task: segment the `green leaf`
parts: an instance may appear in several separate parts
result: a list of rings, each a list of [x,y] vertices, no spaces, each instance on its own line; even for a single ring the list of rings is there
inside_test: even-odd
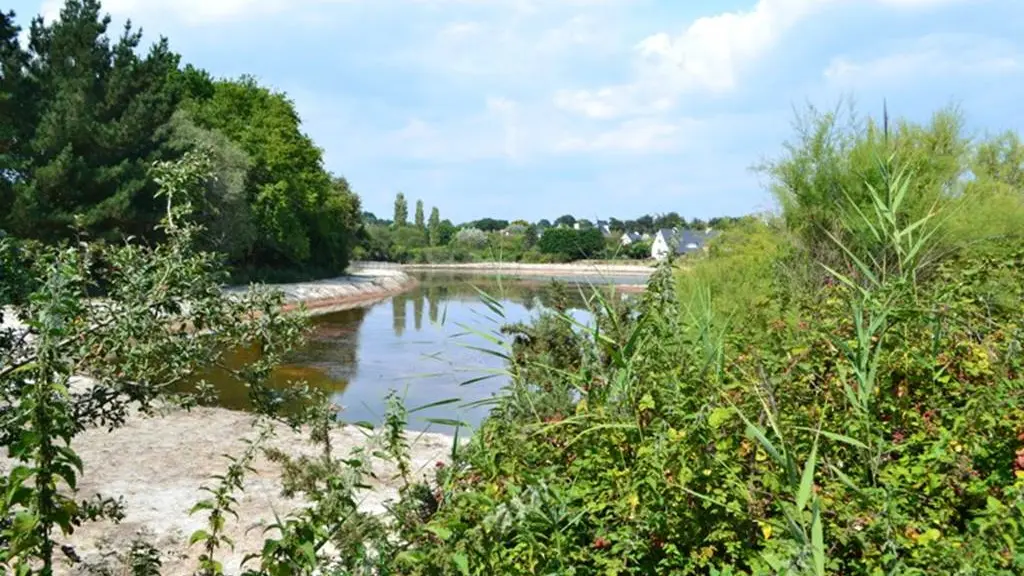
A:
[[[707,421],[709,426],[713,429],[717,429],[733,415],[732,409],[723,407],[714,408],[709,415]]]
[[[460,553],[457,553],[452,556],[452,562],[459,571],[459,572],[465,576],[469,576],[470,572],[469,569],[468,560],[464,554]]]
[[[424,418],[423,420],[428,423],[435,424],[442,426],[457,427],[465,427],[468,425],[461,421],[452,419],[442,418]]]
[[[448,405],[462,401],[460,398],[449,398],[439,401],[433,402],[413,408],[408,410],[408,414],[412,414],[432,408]]]
[[[429,524],[425,526],[425,529],[433,534],[443,541],[451,537],[452,533],[448,528],[439,525],[433,524]]]
[[[797,510],[803,511],[813,491],[813,482],[816,465],[816,461],[818,444],[818,438],[815,437],[811,452],[805,464],[796,500]]]
[[[814,432],[832,440],[853,446],[858,448],[867,450],[869,448],[864,444],[857,440],[847,436],[823,430],[817,430],[805,427],[795,427],[796,429],[810,432]]]
[[[737,408],[736,411],[745,422],[748,434],[754,436],[772,458],[779,464],[785,465],[785,460],[775,446],[767,437],[762,430],[751,423]]]
[[[829,467],[832,472],[835,473],[842,483],[855,492],[859,493],[860,490],[848,475],[838,468],[830,464]]]
[[[819,504],[816,500],[812,507],[811,543],[815,572],[816,576],[825,576],[825,557],[823,531]]]
[[[211,510],[215,508],[214,504],[212,500],[203,500],[196,503],[189,511],[189,515],[195,514],[197,512],[203,510]]]
[[[210,536],[206,530],[200,529],[192,533],[189,539],[189,546],[201,541],[206,541]]]

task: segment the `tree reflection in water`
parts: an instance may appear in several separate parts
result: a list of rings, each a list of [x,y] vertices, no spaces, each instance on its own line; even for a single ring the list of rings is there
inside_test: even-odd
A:
[[[463,370],[472,367],[494,370],[502,367],[494,364],[496,359],[474,352],[451,342],[452,334],[465,332],[456,325],[481,323],[481,329],[497,329],[488,323],[524,322],[540,307],[551,307],[553,300],[549,277],[497,280],[493,277],[450,273],[431,273],[418,276],[419,285],[412,290],[365,308],[355,308],[314,318],[307,343],[288,358],[287,363],[273,372],[270,385],[282,389],[302,380],[327,392],[346,408],[341,416],[349,420],[377,421],[383,411],[382,399],[389,389],[407,390],[409,405],[420,405],[457,396],[465,402],[476,401],[498,391],[502,385],[498,379],[463,388],[460,384],[473,376]],[[202,376],[220,392],[220,406],[245,410],[251,407],[244,386],[224,370],[209,369]],[[256,360],[259,353],[254,346],[233,351],[225,356],[226,364],[237,369]],[[425,416],[468,418],[468,422],[478,422],[486,413],[485,407],[456,415],[455,407],[449,406]],[[569,287],[561,293],[569,308],[578,310],[584,307],[583,293],[591,294],[590,287]],[[504,318],[499,318],[481,303],[481,290],[498,300],[504,308]],[[408,333],[408,301],[412,299],[414,336]],[[423,320],[425,306],[429,324]],[[195,382],[183,385],[183,390],[193,386]]]

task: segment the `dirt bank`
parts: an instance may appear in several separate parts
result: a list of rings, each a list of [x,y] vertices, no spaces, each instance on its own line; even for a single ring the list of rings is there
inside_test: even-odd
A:
[[[164,576],[192,574],[199,547],[188,547],[188,538],[195,530],[203,528],[207,517],[200,513],[189,517],[188,510],[204,496],[199,487],[214,484],[209,476],[225,472],[228,463],[223,454],[239,455],[246,449],[242,439],[256,437],[251,414],[205,407],[188,412],[177,410],[156,418],[132,417],[126,426],[109,433],[104,429],[90,429],[76,438],[72,446],[83,459],[84,471],[78,485],[78,500],[98,493],[110,497],[123,497],[126,517],[117,525],[108,522],[84,524],[66,542],[73,545],[86,563],[107,562],[113,553],[126,550],[139,535],[164,552]],[[275,512],[285,515],[303,502],[281,497],[280,468],[261,455],[254,464],[255,472],[246,477],[244,493],[237,495],[239,520],[228,519],[227,535],[237,543],[234,551],[223,549],[221,558],[228,574],[237,574],[243,555],[259,550],[264,538],[261,527],[273,521]],[[442,434],[410,433],[413,467],[418,478],[424,476],[450,453],[452,438]],[[372,464],[378,478],[369,480],[370,490],[362,491],[361,509],[375,513],[383,512],[386,500],[397,498],[398,480],[394,478],[396,471],[390,464],[376,459]],[[304,433],[296,433],[281,424],[269,445],[293,454],[314,452]],[[368,444],[364,431],[351,426],[335,432],[332,441],[338,456],[346,456],[351,448]],[[60,574],[86,574],[83,566],[74,569],[62,567]],[[0,473],[8,473],[12,462],[0,456]]]

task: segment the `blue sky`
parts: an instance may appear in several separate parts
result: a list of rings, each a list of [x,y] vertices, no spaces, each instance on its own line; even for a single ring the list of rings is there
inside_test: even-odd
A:
[[[184,59],[223,77],[248,73],[293,97],[308,132],[324,150],[327,168],[348,178],[369,210],[388,217],[396,191],[440,208],[442,215],[458,222],[486,216],[535,220],[570,213],[589,218],[676,211],[688,217],[743,214],[772,207],[772,200],[750,165],[780,152],[783,141],[792,134],[793,108],[809,103],[827,109],[851,95],[863,112],[877,114],[885,97],[893,114],[923,120],[943,104],[960,104],[971,130],[980,135],[1024,126],[1024,0],[290,0],[108,0],[103,4],[119,24],[126,18],[143,27],[149,41],[165,34]],[[56,14],[63,1],[13,0],[20,17]]]

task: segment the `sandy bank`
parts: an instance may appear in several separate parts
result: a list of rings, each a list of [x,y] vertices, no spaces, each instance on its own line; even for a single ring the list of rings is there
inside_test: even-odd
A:
[[[425,264],[409,264],[403,265],[403,269],[412,271],[425,270],[503,273],[521,275],[546,275],[613,276],[633,275],[642,276],[648,276],[655,271],[655,267],[636,264],[613,264],[580,262],[576,263],[554,264],[509,263],[493,262],[483,262],[481,263]]]
[[[178,409],[152,419],[135,414],[124,427],[109,432],[105,429],[91,429],[76,437],[72,446],[83,460],[84,472],[78,483],[76,500],[90,499],[94,494],[124,499],[125,519],[117,525],[109,522],[87,523],[66,540],[86,563],[75,568],[61,567],[58,574],[88,574],[85,565],[111,561],[114,554],[126,552],[132,541],[140,536],[164,552],[162,574],[169,576],[193,574],[198,547],[188,547],[188,537],[207,522],[204,515],[189,516],[188,510],[205,495],[199,487],[212,484],[211,475],[223,473],[228,464],[223,454],[240,455],[245,448],[244,439],[256,437],[251,414],[212,407],[185,412]],[[255,472],[247,476],[245,492],[237,495],[240,521],[228,520],[227,535],[237,543],[234,551],[223,549],[221,559],[228,574],[239,574],[238,566],[245,554],[258,551],[264,539],[261,527],[271,522],[275,513],[285,515],[304,502],[281,497],[280,467],[261,456],[254,463]],[[366,305],[413,287],[416,280],[398,270],[359,271],[336,279],[271,286],[284,292],[288,308],[303,304],[314,314]],[[391,464],[375,459],[372,463],[376,478],[368,479],[369,489],[362,491],[360,508],[371,513],[384,512],[384,502],[396,498],[400,483]],[[408,432],[415,475],[421,477],[450,453],[452,439],[448,435]],[[294,455],[314,452],[307,435],[278,424],[269,445]],[[351,426],[334,431],[332,441],[337,457],[347,456],[352,448],[371,445],[365,431]],[[0,474],[9,474],[13,462],[0,453]],[[5,315],[4,328],[25,328],[9,315]],[[90,380],[79,377],[73,387],[85,387]],[[228,287],[225,291],[238,294],[247,287]]]
[[[198,547],[188,547],[188,539],[194,530],[203,528],[207,517],[201,513],[189,517],[188,510],[204,496],[199,486],[215,484],[209,476],[225,472],[228,463],[223,454],[239,455],[246,449],[242,439],[256,437],[251,414],[205,407],[188,412],[177,410],[156,418],[132,417],[127,425],[112,432],[94,428],[78,436],[72,445],[84,462],[84,473],[80,479],[77,500],[86,499],[98,493],[108,497],[123,497],[126,516],[121,523],[86,523],[67,539],[86,563],[103,562],[117,551],[124,551],[140,535],[163,552],[164,576],[189,575],[195,570]],[[280,467],[261,456],[254,463],[255,472],[246,477],[244,494],[237,494],[239,520],[229,518],[226,534],[237,543],[234,552],[224,548],[221,559],[228,574],[238,574],[238,566],[245,554],[259,550],[264,538],[261,528],[274,520],[274,512],[285,515],[303,502],[281,497]],[[413,469],[417,478],[425,476],[450,453],[452,439],[442,434],[411,433]],[[388,462],[373,460],[377,479],[367,479],[371,489],[362,492],[360,508],[371,513],[383,512],[385,501],[396,498],[400,480],[395,479],[396,470]],[[280,425],[269,445],[293,454],[314,453],[307,436]],[[337,457],[346,456],[351,448],[368,444],[364,431],[352,426],[335,431],[332,440]],[[0,456],[0,473],[8,473],[12,462]],[[86,574],[82,565],[75,569],[61,568],[61,574]]]

